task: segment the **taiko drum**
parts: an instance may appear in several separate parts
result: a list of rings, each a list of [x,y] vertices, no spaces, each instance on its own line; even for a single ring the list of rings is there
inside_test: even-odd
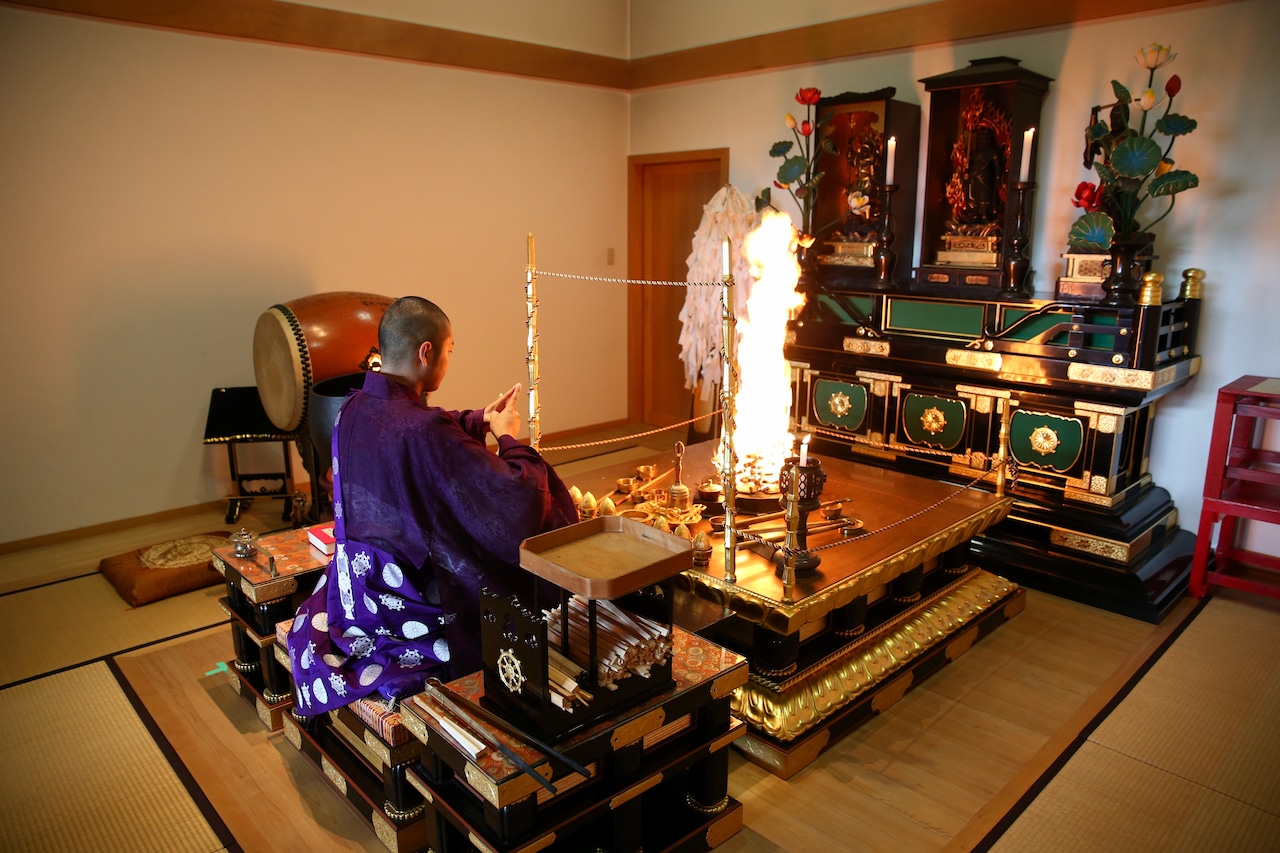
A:
[[[380,295],[355,292],[330,292],[309,295],[273,306],[261,315],[255,327],[253,349],[255,375],[260,398],[270,420],[280,429],[291,432],[297,430],[307,422],[309,396],[314,385],[327,379],[357,372],[371,349],[377,345],[377,329],[384,312],[394,299]]]

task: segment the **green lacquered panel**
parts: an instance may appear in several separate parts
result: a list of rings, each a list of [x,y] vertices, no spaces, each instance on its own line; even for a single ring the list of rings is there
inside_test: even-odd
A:
[[[1020,464],[1050,469],[1063,474],[1073,467],[1082,454],[1085,428],[1081,421],[1052,414],[1019,410],[1014,413],[1010,421],[1010,451]]]
[[[902,411],[903,428],[907,438],[913,443],[950,451],[957,446],[964,436],[967,413],[967,407],[964,402],[953,399],[921,394],[908,394],[903,402]]]
[[[984,314],[982,305],[949,302],[920,300],[890,299],[887,326],[890,331],[931,333],[975,337],[981,335]]]
[[[817,296],[819,304],[840,322],[849,323],[857,323],[861,320],[850,309],[858,311],[865,317],[871,312],[874,303],[871,297],[836,296],[827,294]]]
[[[814,385],[812,407],[814,416],[819,423],[828,427],[836,427],[849,431],[857,430],[862,424],[867,412],[867,390],[863,385],[820,378]]]
[[[1028,322],[1006,337],[1011,340],[1026,341],[1047,331],[1059,323],[1070,320],[1070,316],[1064,317],[1060,315],[1043,315]],[[1011,326],[1031,312],[1011,310],[1005,313],[1004,317],[1006,328]]]

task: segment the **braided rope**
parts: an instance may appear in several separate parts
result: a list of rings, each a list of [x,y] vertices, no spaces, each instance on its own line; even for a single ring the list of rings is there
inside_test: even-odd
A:
[[[582,281],[636,285],[665,286],[674,286],[678,287],[691,286],[721,287],[725,284],[721,281],[703,282],[645,280],[638,280],[560,273],[537,270],[536,274],[540,277],[545,276]]]
[[[720,414],[723,410],[716,410],[679,423],[639,433],[613,438],[604,439],[583,443],[539,448],[540,453],[578,449],[600,446],[627,441],[677,429],[714,416]]]

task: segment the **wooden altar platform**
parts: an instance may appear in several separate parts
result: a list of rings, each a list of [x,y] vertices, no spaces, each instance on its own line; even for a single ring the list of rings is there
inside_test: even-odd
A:
[[[810,535],[807,547],[821,550],[817,569],[797,575],[794,585],[785,585],[771,547],[746,541],[737,549],[735,580],[726,579],[723,537],[719,534],[710,561],[676,578],[679,589],[712,609],[701,608],[699,633],[749,657],[751,680],[734,695],[733,714],[748,723],[748,732],[735,745],[751,760],[786,779],[804,767],[839,738],[899,700],[909,688],[963,653],[977,640],[1022,610],[1026,594],[1016,584],[981,570],[970,562],[970,540],[1008,515],[1013,500],[979,489],[969,489],[841,459],[822,459],[828,477],[822,499],[842,499],[845,516],[861,523],[858,536],[842,540],[839,530]],[[712,472],[713,441],[689,448],[681,476],[686,485],[699,483]],[[574,482],[581,489],[607,489],[629,470],[615,466]],[[652,460],[663,471],[675,459],[660,454]],[[706,519],[693,529],[712,532]],[[686,602],[687,611],[699,610],[696,602]]]

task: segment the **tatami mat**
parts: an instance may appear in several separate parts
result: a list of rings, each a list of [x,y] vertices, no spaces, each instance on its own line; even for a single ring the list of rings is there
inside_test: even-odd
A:
[[[1280,838],[1280,817],[1161,769],[1089,742],[1084,745],[992,849],[992,853],[1097,853],[1101,851],[1123,851],[1127,853],[1173,853],[1180,850],[1189,853],[1273,853]]]
[[[1216,596],[1123,703],[1097,729],[1089,740],[1176,775],[1195,780],[1221,793],[1280,816],[1280,642],[1275,633],[1277,607],[1263,600]]]
[[[88,850],[127,853],[206,853],[223,847],[162,754],[104,663],[96,663],[0,691],[0,850],[81,853]]]
[[[1280,851],[1280,645],[1275,641],[1280,602],[1231,593],[1219,593],[1201,612],[990,849],[999,853],[1028,850],[1079,853],[1098,851]]]
[[[123,601],[103,575],[95,574],[0,596],[0,623],[6,630],[5,654],[0,656],[0,686],[84,662],[226,620],[216,601],[227,592],[224,584],[205,588],[136,608]],[[74,632],[74,642],[57,640],[57,632]]]

